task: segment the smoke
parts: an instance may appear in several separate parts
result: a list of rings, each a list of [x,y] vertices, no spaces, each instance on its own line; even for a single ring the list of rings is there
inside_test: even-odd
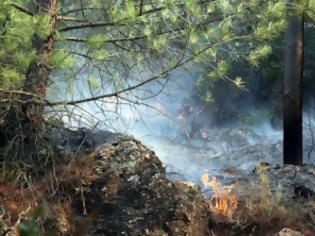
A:
[[[235,167],[245,170],[251,170],[258,163],[264,161],[279,165],[281,162],[281,142],[282,132],[273,128],[268,120],[260,120],[259,123],[249,125],[241,124],[232,120],[228,123],[221,126],[217,126],[214,121],[213,114],[206,109],[192,97],[194,86],[195,73],[180,70],[172,74],[167,86],[155,97],[144,100],[142,104],[135,106],[128,104],[119,107],[119,117],[111,124],[115,131],[134,136],[154,151],[166,167],[169,177],[175,179],[188,180],[199,182],[200,175],[207,170],[212,175],[218,176],[223,175],[224,169]],[[258,112],[253,108],[251,112]],[[143,97],[146,95],[142,94],[138,97]],[[158,84],[154,89],[158,90]],[[112,107],[113,111],[117,107]],[[249,106],[245,109],[250,110]]]
[[[173,179],[187,180],[199,183],[200,176],[204,171],[208,171],[210,175],[228,179],[227,169],[235,168],[244,171],[251,171],[255,165],[261,162],[267,162],[273,164],[282,164],[282,131],[273,128],[269,117],[262,115],[268,113],[266,108],[255,106],[250,98],[246,101],[235,101],[234,106],[243,106],[234,109],[244,112],[247,116],[244,118],[255,117],[251,122],[240,122],[241,119],[235,120],[234,116],[219,124],[215,120],[214,111],[207,108],[194,97],[194,86],[198,73],[182,69],[172,73],[167,80],[163,79],[117,97],[107,98],[100,102],[95,102],[81,105],[71,110],[71,119],[63,118],[64,122],[71,126],[81,127],[86,126],[132,135],[154,151],[163,163],[166,168],[169,177]],[[305,139],[305,157],[314,155],[311,151],[312,144],[312,125],[305,128]],[[303,158],[308,162],[308,158]]]

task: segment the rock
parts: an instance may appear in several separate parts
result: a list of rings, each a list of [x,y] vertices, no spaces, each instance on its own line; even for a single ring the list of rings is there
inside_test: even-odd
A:
[[[296,231],[295,231],[291,229],[287,228],[282,229],[279,233],[275,234],[275,236],[303,236],[305,235],[300,232]]]
[[[88,158],[92,164],[86,170],[87,164],[83,165],[84,169],[73,171],[85,173],[80,181],[63,181],[60,185],[60,189],[68,189],[67,194],[71,201],[72,215],[67,219],[74,228],[61,230],[76,233],[75,229],[82,225],[86,217],[92,217],[86,235],[148,235],[152,236],[173,235],[203,236],[210,235],[208,227],[209,216],[208,205],[199,188],[194,184],[180,181],[172,182],[167,179],[162,164],[154,153],[132,137],[123,137],[104,145],[96,151],[90,154]],[[72,190],[69,190],[69,186],[73,186]],[[80,161],[84,161],[84,156]]]
[[[79,150],[86,152],[91,150],[117,137],[122,136],[122,134],[118,133],[114,133],[104,130],[94,130],[86,128],[80,128],[75,130],[63,128],[55,128],[51,134],[52,140],[55,144],[61,150],[67,154]]]
[[[2,194],[0,187],[0,202],[10,219],[17,219],[21,213],[31,206],[33,207],[41,203],[47,206],[43,220],[44,227],[57,235],[99,235],[114,236],[118,235],[139,236],[162,236],[166,235],[181,236],[234,235],[250,232],[256,227],[267,233],[261,235],[273,235],[275,231],[270,232],[269,225],[264,229],[265,221],[259,217],[252,225],[252,217],[246,208],[245,214],[249,214],[247,221],[250,228],[245,228],[236,221],[229,221],[214,214],[213,208],[210,209],[211,202],[201,194],[199,186],[191,182],[176,180],[172,181],[167,178],[164,167],[154,152],[132,137],[119,137],[97,148],[89,154],[73,160],[69,165],[58,166],[54,172],[27,189],[15,189],[11,194],[6,186]],[[248,176],[243,171],[236,168],[230,168],[223,171],[226,175],[236,175],[243,183],[246,189],[246,193],[254,196],[247,182],[249,178],[257,180],[262,172],[268,175],[269,181],[272,191],[276,191],[279,186],[283,189],[285,198],[297,197],[297,191],[306,192],[306,197],[311,197],[315,189],[314,182],[315,169],[311,166],[292,166],[274,167],[265,163],[260,165]],[[313,224],[315,206],[309,205],[307,214]],[[277,230],[287,226],[284,222],[279,222]],[[238,211],[242,213],[242,201],[240,197]],[[12,201],[19,202],[20,206],[12,208]],[[302,228],[310,224],[302,219]],[[288,224],[291,228],[301,229],[294,224]],[[313,231],[309,234],[303,231],[304,235],[313,235]],[[270,223],[274,223],[273,218]],[[286,234],[277,234],[281,236]]]
[[[299,197],[308,198],[315,198],[315,167],[311,165],[297,166],[290,165],[278,166],[274,167],[273,165],[257,165],[254,171],[253,176],[255,178],[259,178],[260,173],[267,174],[270,185],[271,191],[274,192],[281,191],[284,196],[287,196],[287,198],[295,198]]]

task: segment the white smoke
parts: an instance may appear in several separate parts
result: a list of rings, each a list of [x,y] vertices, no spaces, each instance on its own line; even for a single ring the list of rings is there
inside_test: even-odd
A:
[[[210,175],[224,175],[224,168],[236,168],[248,171],[260,162],[268,162],[274,164],[281,164],[282,156],[282,131],[274,129],[269,120],[260,119],[257,123],[246,125],[239,122],[231,121],[223,127],[214,126],[212,111],[204,112],[204,108],[191,97],[194,86],[195,73],[180,70],[171,74],[169,82],[165,85],[158,83],[148,85],[140,90],[125,94],[120,97],[107,98],[100,102],[91,103],[80,105],[81,109],[74,109],[73,112],[80,113],[77,120],[64,120],[74,126],[95,125],[99,128],[134,136],[154,151],[165,166],[171,178],[190,180],[198,182],[200,175],[207,169]],[[259,109],[248,106],[247,110],[252,113],[257,113]],[[311,145],[309,135],[304,135],[308,138],[306,150]],[[138,97],[137,104],[129,102]],[[159,94],[148,99],[151,93]],[[310,152],[305,150],[305,155]],[[306,128],[304,133],[309,132]],[[163,91],[159,90],[164,87]]]

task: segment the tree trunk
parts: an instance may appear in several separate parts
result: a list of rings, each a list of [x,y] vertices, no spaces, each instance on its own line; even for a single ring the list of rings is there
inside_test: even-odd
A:
[[[10,161],[16,161],[25,157],[30,157],[32,161],[37,154],[39,145],[43,139],[39,135],[42,125],[43,118],[42,117],[45,104],[43,103],[34,102],[34,96],[23,95],[19,99],[24,102],[20,105],[12,106],[6,118],[8,125],[0,133],[0,140],[2,137],[2,144],[0,147],[4,148],[4,152],[0,159],[10,158]],[[53,38],[56,25],[57,17],[56,13],[57,7],[57,0],[40,0],[35,3],[33,15],[44,14],[48,14],[50,17],[49,34],[46,39],[41,39],[36,35],[34,35],[33,42],[33,46],[37,51],[37,55],[36,60],[32,61],[27,71],[26,78],[24,82],[23,91],[29,94],[33,94],[38,96],[45,97],[45,92],[48,81],[50,70],[45,61],[52,51],[54,40]]]
[[[25,92],[34,94],[42,97],[46,97],[46,89],[48,82],[50,71],[49,67],[45,64],[47,59],[52,52],[52,49],[54,41],[53,36],[56,25],[57,15],[56,16],[57,4],[57,0],[42,0],[38,2],[38,14],[50,14],[50,22],[49,29],[50,33],[45,40],[41,40],[35,35],[33,45],[36,49],[38,53],[36,58],[30,65],[27,72],[23,90]],[[41,149],[47,149],[47,143],[41,136],[41,131],[43,123],[43,118],[44,104],[36,103],[32,102],[30,97],[25,96],[21,99],[24,101],[29,101],[22,105],[21,113],[22,119],[21,123],[22,135],[22,148],[20,156],[24,156],[26,153],[26,157],[30,158],[31,165],[35,165],[34,160],[39,163],[41,159],[39,155]]]
[[[302,123],[302,88],[304,45],[304,22],[303,13],[299,12],[288,5],[291,3],[288,3],[287,12],[288,26],[286,34],[285,64],[284,88],[283,105],[284,118],[283,137],[283,146],[284,164],[288,164],[299,165],[303,163],[303,146]]]
[[[44,60],[51,54],[54,42],[53,37],[53,33],[55,29],[56,25],[57,15],[56,17],[57,4],[57,0],[43,0],[39,2],[38,11],[37,15],[43,13],[41,9],[44,9],[45,13],[45,14],[50,14],[50,34],[46,40],[39,40],[35,35],[33,46],[37,49],[38,53],[37,59],[32,62],[29,67],[27,72],[26,79],[23,89],[24,92],[35,94],[39,96],[45,97],[45,93],[49,75],[50,71],[48,66],[45,64]],[[34,127],[40,127],[42,123],[42,115],[44,108],[44,104],[33,103],[31,101],[25,104],[22,109],[23,115],[26,119],[31,122]],[[22,100],[26,101],[32,98],[30,97],[24,96]],[[48,12],[45,9],[48,9]]]

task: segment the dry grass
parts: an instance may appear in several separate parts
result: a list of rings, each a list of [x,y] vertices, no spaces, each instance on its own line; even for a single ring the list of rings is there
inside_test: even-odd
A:
[[[14,184],[17,174],[11,171],[7,171],[4,173],[0,173],[0,203],[5,213],[0,221],[11,233],[17,231],[18,223],[24,221],[31,215],[32,211],[36,206],[41,205],[45,206],[43,218],[52,225],[57,226],[60,230],[64,229],[65,232],[73,228],[72,222],[68,222],[69,219],[73,219],[71,205],[68,201],[68,194],[74,194],[74,190],[83,191],[81,181],[88,181],[93,178],[93,166],[95,163],[93,155],[88,155],[65,165],[61,165],[56,168],[39,181],[29,184],[27,188],[22,187]],[[1,226],[0,228],[0,235],[1,233]]]
[[[216,216],[216,223],[214,223],[213,235],[220,236],[231,235],[235,235],[239,236],[244,235],[263,236],[274,235],[285,227],[302,232],[306,236],[310,236],[315,235],[314,223],[307,214],[305,206],[305,202],[302,198],[297,200],[289,199],[283,195],[280,187],[276,189],[276,191],[272,193],[270,186],[268,175],[262,170],[258,172],[258,179],[249,181],[247,185],[236,184],[234,191],[238,198],[239,203],[237,209],[232,216],[228,217]]]

